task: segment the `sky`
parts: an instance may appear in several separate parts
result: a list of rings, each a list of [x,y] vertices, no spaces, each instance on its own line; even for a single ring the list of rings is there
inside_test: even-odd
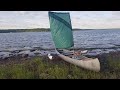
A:
[[[71,17],[72,26],[73,28],[86,29],[99,29],[116,28],[120,28],[120,11],[53,11],[56,12],[69,12]],[[49,24],[48,11],[0,11],[0,29],[22,29],[39,28],[48,28],[50,27]]]

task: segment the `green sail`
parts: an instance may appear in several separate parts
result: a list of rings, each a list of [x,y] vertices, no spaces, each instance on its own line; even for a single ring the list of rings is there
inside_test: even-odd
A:
[[[54,43],[56,48],[62,49],[66,49],[70,48],[74,46],[73,38],[72,27],[71,23],[70,14],[68,13],[54,12],[48,12],[49,15],[50,27],[51,32]]]

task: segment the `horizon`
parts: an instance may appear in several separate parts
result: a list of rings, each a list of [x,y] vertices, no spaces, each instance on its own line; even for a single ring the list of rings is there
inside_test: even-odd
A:
[[[52,11],[55,12],[68,12],[70,13],[73,30],[74,28],[81,29],[110,29],[114,28],[112,29],[120,28],[120,11]],[[49,24],[48,11],[0,11],[0,29],[25,29],[42,28],[48,28],[50,27]]]
[[[26,28],[28,29],[49,29],[51,28]],[[13,29],[0,29],[1,30],[13,30],[20,29],[20,28],[17,28]],[[120,29],[120,28],[103,28],[107,30],[110,29]],[[85,29],[77,28],[71,28],[74,29],[82,29],[80,30],[90,29],[88,28],[83,28]],[[22,29],[27,29],[25,28],[21,28]],[[95,29],[90,28],[93,30]],[[102,31],[102,28],[98,28],[101,29]],[[96,28],[96,30],[97,30],[97,29]]]

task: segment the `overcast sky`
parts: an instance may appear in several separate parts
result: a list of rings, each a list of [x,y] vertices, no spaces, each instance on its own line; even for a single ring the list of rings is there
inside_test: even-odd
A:
[[[100,29],[109,28],[120,28],[120,11],[63,11],[66,12],[70,12],[71,20],[73,29],[74,28],[78,28],[83,29],[87,28],[88,29],[97,29],[102,28]],[[0,11],[0,29],[4,29],[21,28],[49,28],[49,23],[48,12],[46,11]],[[63,12],[62,10],[61,12]]]

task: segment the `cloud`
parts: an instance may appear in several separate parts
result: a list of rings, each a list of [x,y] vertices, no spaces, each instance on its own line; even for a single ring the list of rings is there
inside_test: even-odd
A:
[[[72,27],[75,28],[120,28],[120,11],[58,11],[61,12],[70,12],[71,19],[72,23]],[[1,30],[2,28],[6,29],[11,28],[47,28],[49,27],[49,23],[48,12],[46,11],[0,11],[0,26]],[[58,12],[57,10],[56,12]]]

